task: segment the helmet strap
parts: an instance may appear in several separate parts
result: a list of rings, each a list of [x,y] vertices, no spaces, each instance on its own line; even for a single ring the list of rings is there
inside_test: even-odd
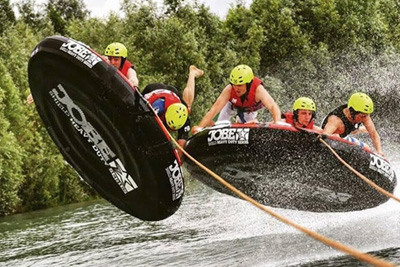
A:
[[[350,115],[352,120],[354,121],[354,119],[358,112],[357,112],[351,107],[349,107],[349,109]]]
[[[246,91],[249,92],[252,84],[253,82],[253,80],[248,83],[246,83]]]
[[[293,113],[293,118],[294,122],[296,122],[300,124],[300,122],[298,120],[298,110],[294,110]],[[301,127],[306,128],[307,125],[305,125],[301,124]]]
[[[310,125],[311,121],[315,119],[316,113],[315,111],[312,111],[312,116],[309,122]]]
[[[243,102],[244,102],[248,95],[250,91],[251,86],[253,81],[249,82],[251,83],[246,83],[246,93],[241,96],[242,103]]]
[[[294,121],[298,122],[298,110],[294,110],[293,113],[293,115]]]
[[[121,63],[119,69],[120,70],[121,70],[126,60],[126,58],[125,57],[121,57]]]

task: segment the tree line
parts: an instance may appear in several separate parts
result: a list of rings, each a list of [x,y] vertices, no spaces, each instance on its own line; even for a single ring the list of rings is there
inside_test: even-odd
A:
[[[100,53],[112,42],[122,42],[128,49],[128,58],[135,66],[140,82],[140,88],[151,82],[161,82],[173,85],[182,90],[186,82],[189,65],[194,64],[205,71],[205,76],[196,81],[196,96],[191,119],[195,123],[200,121],[228,81],[228,76],[232,68],[239,64],[246,64],[252,67],[256,75],[264,80],[266,87],[283,111],[290,109],[292,103],[297,97],[306,96],[313,98],[317,105],[319,114],[323,114],[345,101],[351,92],[362,90],[376,99],[378,117],[386,107],[398,111],[399,95],[397,89],[400,79],[395,71],[399,68],[400,30],[400,2],[396,0],[354,0],[350,1],[332,0],[254,0],[248,9],[240,0],[231,6],[226,17],[221,18],[211,12],[204,4],[182,0],[165,0],[161,9],[154,1],[131,0],[121,0],[121,10],[101,18],[93,18],[82,0],[50,0],[39,6],[32,0],[22,0],[11,6],[10,0],[0,0],[0,216],[91,199],[98,197],[64,161],[48,135],[34,107],[26,105],[25,101],[29,91],[27,67],[31,51],[44,37],[55,35],[62,35],[84,42]],[[399,122],[398,116],[392,116],[381,122]],[[265,112],[263,119],[270,119],[269,114]],[[393,82],[384,82],[383,77]]]

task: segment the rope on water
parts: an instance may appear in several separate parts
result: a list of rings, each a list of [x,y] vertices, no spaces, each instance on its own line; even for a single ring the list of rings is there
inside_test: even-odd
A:
[[[197,165],[213,177],[213,178],[226,187],[242,199],[247,201],[258,208],[269,214],[275,218],[288,225],[291,226],[317,240],[329,246],[338,250],[346,253],[356,258],[361,261],[368,263],[375,266],[382,267],[391,267],[396,266],[394,264],[368,254],[359,251],[334,240],[317,233],[297,224],[286,218],[282,216],[270,209],[262,205],[233,186],[208,168],[195,159],[181,147],[168,131],[167,131],[172,141],[177,148],[182,151],[183,154],[191,160]]]

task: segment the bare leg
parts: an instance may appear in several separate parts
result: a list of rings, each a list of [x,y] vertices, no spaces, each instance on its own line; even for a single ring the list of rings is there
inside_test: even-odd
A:
[[[183,91],[183,99],[186,103],[187,104],[189,109],[190,109],[193,103],[195,94],[195,78],[198,78],[204,75],[204,71],[200,69],[193,65],[192,64],[189,68],[189,74],[187,84],[184,90]]]

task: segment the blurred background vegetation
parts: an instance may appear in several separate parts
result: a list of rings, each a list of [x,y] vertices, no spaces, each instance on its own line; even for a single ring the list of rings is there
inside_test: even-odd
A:
[[[101,54],[109,43],[119,41],[127,46],[129,60],[134,63],[140,82],[140,88],[151,82],[161,82],[174,85],[182,91],[186,83],[189,65],[194,64],[205,71],[205,76],[197,80],[195,102],[192,114],[192,122],[198,123],[227,83],[230,70],[238,64],[246,64],[252,67],[256,75],[263,79],[269,92],[283,111],[289,110],[294,100],[302,95],[314,98],[318,108],[317,122],[321,121],[323,115],[345,101],[352,92],[361,91],[370,94],[375,101],[378,128],[383,127],[397,133],[399,105],[400,61],[400,0],[354,0],[350,1],[334,0],[254,0],[248,9],[239,1],[232,5],[226,17],[221,18],[211,12],[208,7],[195,1],[175,0],[164,0],[163,7],[158,7],[155,2],[140,0],[122,0],[120,13],[111,13],[105,18],[93,18],[82,0],[50,0],[39,6],[32,0],[21,0],[12,7],[9,0],[0,0],[0,216],[91,199],[97,196],[64,161],[48,135],[33,105],[28,106],[25,101],[29,91],[27,75],[27,66],[32,48],[46,36],[62,35],[84,42]],[[266,121],[272,119],[267,111],[260,117]]]

